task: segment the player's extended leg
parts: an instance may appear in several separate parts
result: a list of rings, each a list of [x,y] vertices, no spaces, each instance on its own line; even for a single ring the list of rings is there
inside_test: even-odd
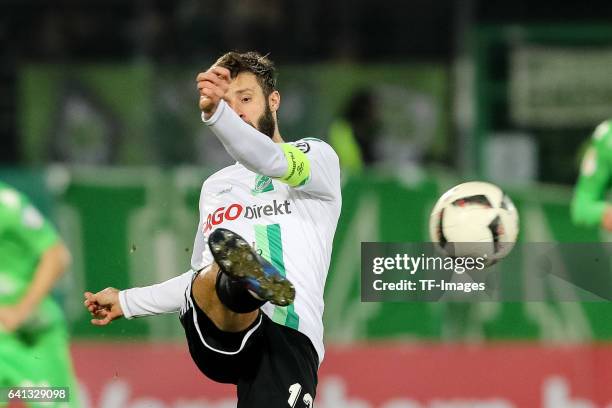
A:
[[[293,328],[275,322],[258,309],[267,301],[280,306],[287,306],[293,302],[295,295],[293,285],[271,264],[256,253],[247,242],[238,235],[226,229],[216,229],[208,238],[208,244],[216,262],[195,277],[186,291],[186,302],[180,316],[192,358],[202,373],[215,382],[237,384],[238,408],[281,408],[291,406],[297,408],[312,407],[312,402],[316,394],[318,359],[317,353],[308,337]]]
[[[200,272],[193,282],[192,287],[193,298],[198,306],[213,322],[220,330],[230,332],[239,332],[244,330],[254,322],[258,315],[258,306],[253,311],[245,313],[238,313],[231,310],[220,301],[216,288],[216,283],[221,272],[219,266],[214,263]]]
[[[244,330],[254,322],[258,315],[258,309],[267,301],[280,306],[287,306],[293,302],[295,295],[295,291],[292,284],[276,270],[273,265],[257,254],[245,240],[237,234],[226,229],[218,228],[210,234],[208,244],[216,262],[197,276],[192,285],[192,293],[195,301],[202,311],[223,331],[236,332]]]

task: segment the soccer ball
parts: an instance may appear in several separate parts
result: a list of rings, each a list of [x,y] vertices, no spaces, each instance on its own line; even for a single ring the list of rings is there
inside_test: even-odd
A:
[[[485,257],[489,266],[505,257],[514,246],[519,229],[518,223],[519,219],[518,213],[511,199],[497,186],[490,183],[477,181],[463,183],[452,188],[442,195],[435,205],[430,216],[430,237],[441,254],[453,257]]]

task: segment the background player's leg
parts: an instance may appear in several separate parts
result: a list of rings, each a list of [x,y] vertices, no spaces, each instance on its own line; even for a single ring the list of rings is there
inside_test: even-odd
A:
[[[82,407],[76,378],[74,374],[70,357],[68,342],[68,334],[62,323],[54,326],[47,328],[38,333],[29,333],[27,341],[19,341],[16,336],[0,333],[0,383],[0,387],[5,386],[16,387],[20,386],[63,387],[68,388],[68,401],[38,402],[31,402],[24,405],[31,408],[47,407],[52,408],[78,408]],[[0,402],[0,407],[4,406]]]
[[[216,288],[217,274],[221,272],[217,264],[213,264],[200,272],[193,282],[192,287],[193,298],[198,306],[213,322],[220,330],[231,332],[238,332],[247,329],[255,320],[259,313],[258,309],[247,313],[237,313],[231,310],[222,303],[217,293]]]

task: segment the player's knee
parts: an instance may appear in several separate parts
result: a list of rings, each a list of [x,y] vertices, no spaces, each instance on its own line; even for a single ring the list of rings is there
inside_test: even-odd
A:
[[[219,270],[218,264],[214,263],[202,270],[194,280],[192,286],[192,294],[197,307],[209,317],[216,327],[223,331],[232,332],[237,332],[242,330],[253,322],[258,315],[258,310],[247,313],[238,313],[228,308],[219,298],[216,287]]]
[[[210,291],[215,291],[215,284],[219,271],[219,267],[214,263],[198,272],[198,274],[194,280],[192,286],[192,291],[194,294],[194,296],[199,295],[206,295]]]

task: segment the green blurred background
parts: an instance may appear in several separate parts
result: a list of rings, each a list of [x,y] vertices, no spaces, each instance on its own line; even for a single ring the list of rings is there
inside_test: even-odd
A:
[[[7,1],[2,7],[4,56],[0,85],[5,92],[1,108],[3,142],[0,178],[25,191],[56,222],[75,259],[72,269],[56,293],[66,310],[72,334],[77,338],[99,337],[81,307],[81,292],[112,286],[121,288],[161,281],[187,270],[197,221],[197,200],[204,177],[232,160],[199,121],[194,82],[195,74],[227,49],[259,49],[277,61],[282,104],[279,116],[281,130],[288,141],[310,136],[328,140],[330,127],[356,92],[366,88],[377,97],[376,159],[360,174],[347,174],[343,181],[343,205],[326,292],[326,334],[328,341],[345,342],[367,339],[419,339],[453,341],[479,341],[487,339],[528,339],[571,342],[609,339],[612,334],[612,306],[602,303],[567,303],[563,302],[456,304],[367,304],[359,300],[359,250],[361,241],[426,241],[429,210],[439,195],[455,183],[481,178],[501,185],[515,201],[521,216],[522,242],[576,242],[610,240],[603,232],[572,226],[568,206],[583,147],[594,127],[612,113],[612,82],[608,73],[612,55],[612,30],[603,17],[610,6],[602,1],[593,12],[544,2],[489,5],[485,2],[393,3],[374,11],[365,3],[326,5],[322,2],[240,2],[242,12],[220,2],[113,2],[88,6],[69,2],[57,10],[36,2]],[[115,323],[101,336],[164,339],[183,336],[174,317]]]
[[[360,251],[362,242],[428,241],[429,214],[437,198],[453,185],[474,179],[498,183],[512,198],[520,214],[520,242],[592,243],[605,252],[612,236],[597,228],[577,227],[571,223],[569,207],[584,148],[597,124],[612,116],[612,2],[600,0],[573,2],[521,0],[494,2],[482,0],[389,0],[375,3],[365,0],[176,0],[132,0],[80,1],[4,0],[0,2],[0,178],[23,191],[54,221],[73,256],[72,266],[53,293],[64,309],[71,337],[71,349],[85,407],[229,407],[235,405],[235,389],[202,379],[187,355],[182,327],[174,315],[114,322],[103,329],[93,327],[81,301],[83,291],[141,286],[166,280],[188,270],[198,220],[197,203],[203,179],[233,161],[200,120],[194,77],[228,50],[258,50],[276,61],[281,102],[278,125],[286,141],[312,136],[333,142],[337,126],[356,105],[357,109],[356,133],[365,158],[361,168],[344,168],[342,181],[343,201],[325,293],[326,360],[321,369],[317,407],[493,407],[591,408],[610,406],[609,375],[612,370],[612,305],[608,302],[567,302],[575,288],[530,288],[530,295],[547,300],[538,302],[422,303],[367,303],[360,300]],[[528,258],[502,263],[504,277],[525,288]],[[589,272],[567,264],[574,275]]]

